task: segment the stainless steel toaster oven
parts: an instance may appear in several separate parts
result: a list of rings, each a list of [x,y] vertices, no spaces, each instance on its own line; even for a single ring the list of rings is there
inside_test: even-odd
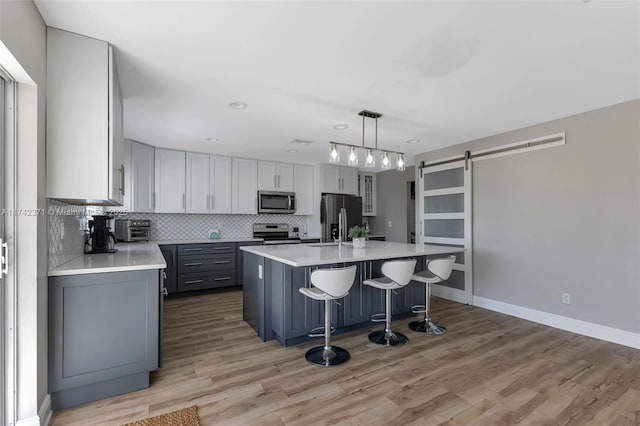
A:
[[[134,219],[116,219],[115,222],[116,239],[119,241],[129,242],[140,241],[150,241],[150,232],[151,224],[150,220]]]

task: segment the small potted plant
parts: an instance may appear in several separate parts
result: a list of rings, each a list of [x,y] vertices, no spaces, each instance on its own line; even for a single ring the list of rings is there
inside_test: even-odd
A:
[[[348,230],[348,235],[352,240],[354,249],[364,248],[367,235],[368,235],[369,231],[366,227],[362,226],[353,226]]]

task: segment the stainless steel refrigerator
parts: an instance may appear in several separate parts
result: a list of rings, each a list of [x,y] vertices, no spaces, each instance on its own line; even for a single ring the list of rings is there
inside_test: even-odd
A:
[[[334,242],[339,235],[339,216],[341,211],[346,214],[346,227],[344,234],[348,234],[348,229],[356,225],[362,225],[362,198],[357,196],[333,194],[323,194],[321,201],[321,236],[322,242]]]

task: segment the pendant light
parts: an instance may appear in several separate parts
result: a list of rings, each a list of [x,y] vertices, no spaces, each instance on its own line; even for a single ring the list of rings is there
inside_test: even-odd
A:
[[[358,164],[358,157],[356,152],[355,151],[355,147],[350,147],[349,150],[348,160],[347,164],[350,166],[357,166]]]
[[[337,142],[330,141],[330,163],[340,163],[340,157],[338,149],[341,146],[349,147],[347,164],[350,166],[358,166],[358,161],[357,148],[361,148],[366,150],[364,168],[374,168],[376,165],[376,152],[379,151],[378,146],[378,120],[383,114],[366,110],[363,110],[358,113],[362,118],[362,142],[360,146]],[[404,153],[385,150],[380,150],[382,153],[382,169],[391,169],[392,165],[389,153],[394,153],[397,155],[396,170],[404,170]],[[373,147],[367,147],[365,144],[365,122],[366,118],[373,118],[375,121],[375,143]]]
[[[339,163],[340,162],[340,158],[338,150],[337,145],[336,143],[331,143],[330,157],[329,162],[333,164],[335,163]]]

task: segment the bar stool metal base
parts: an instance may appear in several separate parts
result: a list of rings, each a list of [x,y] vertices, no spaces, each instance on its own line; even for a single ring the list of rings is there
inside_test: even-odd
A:
[[[308,350],[305,355],[305,359],[310,363],[317,366],[324,367],[338,366],[345,363],[350,359],[350,355],[348,351],[340,347],[332,346],[326,352],[324,346],[317,346]]]
[[[380,330],[372,332],[368,336],[369,340],[373,343],[389,347],[390,346],[397,346],[406,344],[409,340],[408,337],[400,333],[392,331],[388,332],[384,330]]]
[[[446,327],[435,323],[429,320],[423,320],[421,321],[414,321],[409,324],[409,328],[415,332],[424,333],[430,335],[441,335],[446,333],[447,331]]]

